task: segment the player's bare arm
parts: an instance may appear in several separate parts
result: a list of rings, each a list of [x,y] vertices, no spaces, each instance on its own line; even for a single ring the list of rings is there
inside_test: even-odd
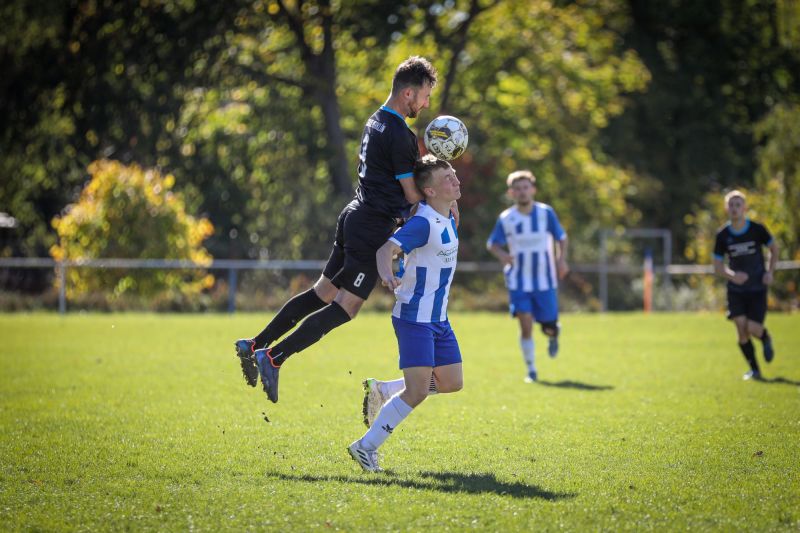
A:
[[[569,267],[567,261],[568,242],[568,238],[565,238],[557,242],[557,246],[558,254],[556,266],[559,279],[564,279],[569,272]]]
[[[382,285],[393,291],[401,285],[401,280],[395,276],[392,267],[392,263],[394,256],[403,251],[398,245],[391,241],[387,241],[376,253],[376,258],[378,273],[382,281]]]
[[[763,277],[763,283],[766,285],[770,285],[774,278],[774,273],[777,261],[778,255],[778,246],[774,238],[768,247],[770,254],[768,262],[767,270]]]
[[[416,187],[412,178],[407,178],[399,180],[404,194],[407,201],[412,204],[416,204],[424,199],[423,195],[420,192]]]
[[[512,266],[514,262],[513,256],[512,256],[504,249],[501,246],[494,244],[487,246],[487,250],[493,255],[505,266]]]

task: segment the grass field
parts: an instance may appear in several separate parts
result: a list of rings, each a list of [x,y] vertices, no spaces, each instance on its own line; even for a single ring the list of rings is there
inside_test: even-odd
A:
[[[246,388],[232,350],[233,339],[260,331],[265,315],[0,315],[0,530],[305,530],[313,528],[351,530],[644,530],[798,530],[800,526],[800,317],[770,314],[769,321],[778,357],[765,371],[768,382],[742,382],[745,364],[736,347],[733,327],[719,314],[563,315],[562,351],[556,360],[546,358],[541,334],[536,337],[541,384],[526,384],[514,322],[502,314],[458,314],[451,317],[464,356],[465,388],[460,393],[430,398],[399,427],[381,450],[386,474],[363,474],[344,448],[364,432],[360,421],[361,379],[397,377],[395,341],[387,314],[364,314],[287,363],[281,374],[281,402],[271,405],[260,389]]]

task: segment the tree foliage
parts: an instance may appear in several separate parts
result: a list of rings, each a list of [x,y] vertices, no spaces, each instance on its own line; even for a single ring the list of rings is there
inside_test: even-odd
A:
[[[783,243],[787,258],[800,260],[800,186],[800,105],[779,104],[758,124],[755,131],[757,139],[762,145],[757,152],[759,166],[756,181],[760,189],[767,194],[774,212],[775,231]]]
[[[90,161],[108,158],[173,175],[188,212],[208,217],[216,229],[205,244],[214,257],[324,258],[329,250],[335,216],[355,184],[355,161],[363,122],[387,98],[394,66],[413,53],[429,57],[441,72],[431,109],[410,125],[420,131],[434,115],[446,112],[460,116],[470,129],[470,148],[456,164],[464,186],[463,257],[484,259],[483,242],[504,202],[503,176],[515,168],[530,167],[539,179],[538,199],[554,205],[575,242],[588,242],[599,227],[648,225],[672,227],[683,250],[684,219],[705,192],[737,183],[754,184],[756,142],[764,143],[764,161],[780,162],[780,133],[765,122],[763,140],[754,142],[753,125],[780,101],[793,106],[798,92],[798,49],[780,15],[786,0],[647,3],[641,0],[556,1],[464,0],[397,2],[382,0],[236,0],[224,3],[171,0],[33,2],[10,0],[0,7],[0,64],[0,206],[21,222],[13,254],[41,255],[56,239],[48,222],[80,195]],[[593,248],[586,244],[579,257],[590,261]],[[781,188],[795,191],[785,172]],[[762,175],[775,179],[774,165]]]
[[[52,247],[51,254],[55,260],[77,260],[97,258],[160,258],[188,260],[199,263],[210,263],[211,257],[201,244],[214,231],[208,219],[197,219],[186,214],[182,195],[174,193],[175,177],[152,170],[145,170],[137,165],[124,165],[116,161],[102,160],[92,163],[88,168],[92,177],[81,193],[77,202],[69,207],[64,215],[52,220],[58,235],[58,243]],[[213,278],[198,271],[182,272],[175,270],[134,270],[129,272],[119,269],[93,269],[71,268],[68,272],[67,288],[70,295],[112,290],[116,297],[132,290],[141,295],[155,295],[166,292],[189,295],[194,294],[213,283]]]
[[[789,16],[797,3],[780,0],[727,0],[650,2],[646,0],[628,0],[631,25],[622,33],[626,45],[637,51],[653,78],[648,91],[631,95],[624,113],[611,121],[601,139],[609,154],[623,165],[629,165],[647,181],[634,203],[645,214],[644,223],[649,226],[670,228],[681,250],[688,244],[683,217],[692,213],[707,192],[737,185],[754,186],[757,168],[755,126],[778,102],[796,102],[800,89],[800,46],[790,38],[796,33],[787,29],[798,20]]]

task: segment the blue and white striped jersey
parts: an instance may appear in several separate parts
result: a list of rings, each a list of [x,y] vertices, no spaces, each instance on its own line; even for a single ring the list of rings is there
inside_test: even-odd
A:
[[[442,322],[447,320],[447,307],[449,292],[456,266],[459,241],[455,221],[451,213],[449,217],[443,216],[422,201],[417,213],[389,239],[402,248],[405,255],[404,270],[401,286],[395,290],[396,302],[393,311],[393,316],[404,320],[416,322]]]
[[[554,258],[554,240],[565,240],[566,235],[553,208],[547,204],[535,202],[531,214],[523,214],[514,206],[502,212],[488,241],[489,245],[507,246],[510,254],[514,257],[514,264],[505,267],[504,271],[507,289],[512,290],[520,290],[526,292],[543,291],[557,288],[557,275]]]

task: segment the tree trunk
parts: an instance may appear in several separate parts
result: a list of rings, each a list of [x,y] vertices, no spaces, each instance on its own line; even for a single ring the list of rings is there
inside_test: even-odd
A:
[[[322,110],[327,139],[328,155],[327,159],[331,183],[336,194],[343,197],[350,197],[353,193],[353,188],[349,170],[345,146],[345,141],[341,126],[341,112],[335,90],[335,77],[321,80],[324,85],[317,93],[316,98]]]

